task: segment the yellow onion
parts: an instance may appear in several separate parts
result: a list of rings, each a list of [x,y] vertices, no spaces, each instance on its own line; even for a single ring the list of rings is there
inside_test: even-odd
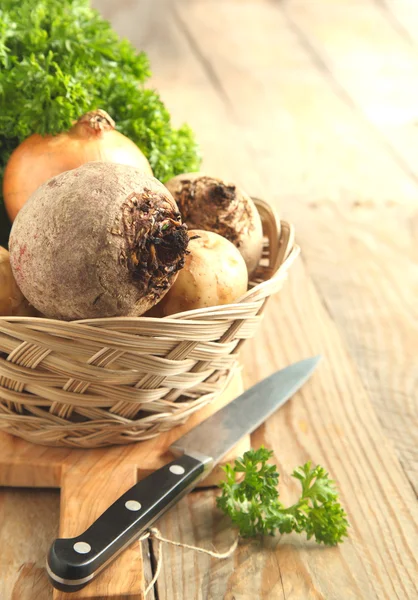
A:
[[[135,143],[115,129],[115,121],[103,110],[98,109],[87,113],[78,120],[70,130],[55,136],[34,134],[25,139],[13,152],[6,167],[3,183],[4,202],[9,218],[13,221],[19,211],[28,199],[37,188],[52,177],[90,162],[111,162],[135,167],[147,175],[153,174],[147,159]]]

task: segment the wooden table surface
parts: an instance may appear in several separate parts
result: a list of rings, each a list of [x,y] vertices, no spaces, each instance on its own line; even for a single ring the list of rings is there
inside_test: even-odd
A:
[[[326,467],[336,481],[352,525],[349,540],[337,548],[323,548],[294,535],[243,543],[231,559],[221,561],[174,547],[164,547],[164,562],[155,597],[159,600],[291,600],[418,599],[417,545],[418,435],[418,311],[418,3],[406,0],[94,0],[94,5],[113,23],[116,30],[150,55],[154,85],[161,93],[177,124],[188,120],[201,143],[206,171],[241,184],[249,193],[268,199],[295,226],[302,253],[283,292],[271,300],[258,336],[242,351],[247,385],[291,362],[320,352],[325,359],[309,385],[253,435],[253,445],[273,447],[280,473],[284,501],[297,490],[289,475],[294,467],[309,459]],[[43,571],[45,553],[58,528],[59,493],[48,490],[31,491],[0,489],[0,600],[49,600],[52,595]],[[164,536],[189,544],[225,550],[235,535],[216,509],[214,490],[193,492],[158,523]],[[18,587],[23,575],[34,580],[31,593]]]

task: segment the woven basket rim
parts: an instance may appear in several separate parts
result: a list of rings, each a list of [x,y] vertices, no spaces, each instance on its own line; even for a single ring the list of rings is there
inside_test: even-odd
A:
[[[0,320],[18,323],[28,323],[32,322],[71,325],[79,325],[110,324],[116,321],[121,322],[138,322],[142,321],[151,322],[170,322],[177,323],[181,320],[187,320],[188,323],[203,324],[201,319],[194,321],[190,318],[185,319],[184,315],[197,315],[195,316],[217,313],[223,313],[226,309],[233,310],[241,307],[246,297],[249,292],[256,291],[278,276],[277,270],[270,278],[256,285],[233,303],[208,307],[186,311],[172,315],[162,317],[142,316],[126,316],[104,317],[66,321],[40,316],[18,316],[14,315],[6,316],[0,316]],[[300,248],[296,243],[286,259],[280,266],[289,268],[300,253]]]
[[[290,267],[300,252],[294,238],[294,227],[286,221],[279,220],[273,207],[259,198],[253,198],[263,222],[263,230],[266,241],[262,258],[247,291],[233,303],[188,311],[164,317],[141,316],[111,317],[65,321],[39,316],[0,316],[0,428],[29,441],[46,445],[88,448],[130,443],[151,438],[182,423],[194,412],[214,400],[222,392],[238,361],[238,353],[243,343],[254,335],[262,316],[267,300],[281,289]]]
[[[294,241],[294,228],[290,223],[284,220],[279,220],[281,231],[288,229],[289,233],[289,239],[284,260],[278,264],[274,265],[274,271],[269,278],[255,285],[247,291],[233,303],[218,305],[176,313],[172,315],[162,317],[142,316],[125,316],[103,317],[72,320],[68,321],[41,316],[20,316],[14,315],[4,316],[0,315],[0,322],[5,321],[13,323],[28,323],[33,322],[37,323],[69,325],[86,325],[91,326],[97,324],[110,324],[116,321],[121,323],[126,322],[162,322],[160,321],[177,323],[182,320],[187,320],[187,324],[195,321],[186,315],[194,315],[198,316],[210,313],[212,317],[215,312],[223,313],[227,310],[237,309],[242,306],[242,303],[248,303],[246,297],[251,295],[279,276],[279,270],[284,269],[288,270],[300,253],[300,248]],[[262,203],[269,206],[271,212],[276,216],[274,209],[259,199],[255,199],[257,207]],[[200,318],[196,323],[203,324]]]

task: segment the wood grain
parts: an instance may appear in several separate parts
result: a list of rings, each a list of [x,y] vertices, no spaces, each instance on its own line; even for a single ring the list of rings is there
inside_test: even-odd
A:
[[[395,404],[403,380],[395,374],[398,361],[392,364],[395,348],[414,363],[410,342],[390,343],[398,322],[399,298],[393,291],[393,280],[382,275],[386,268],[381,247],[368,232],[373,213],[363,222],[362,208],[371,198],[387,212],[386,227],[394,216],[389,207],[399,206],[399,231],[405,230],[404,206],[410,212],[417,194],[415,174],[392,143],[362,111],[316,53],[276,2],[240,5],[230,2],[175,2],[172,19],[165,3],[168,16],[159,23],[165,42],[164,54],[176,59],[165,61],[157,38],[151,43],[152,58],[164,74],[154,78],[176,115],[190,116],[204,147],[207,169],[231,177],[253,192],[273,198],[297,225],[308,271],[313,273],[316,290],[304,272],[290,296],[286,317],[282,317],[287,291],[268,312],[263,336],[256,339],[257,348],[244,349],[247,378],[253,380],[268,374],[272,368],[308,351],[321,349],[331,363],[319,387],[325,406],[319,405],[308,391],[307,399],[293,422],[289,414],[298,397],[254,438],[254,445],[264,441],[275,448],[281,469],[288,474],[297,463],[309,457],[328,466],[340,485],[354,525],[351,542],[336,550],[309,548],[301,540],[282,541],[273,553],[243,550],[230,562],[208,566],[206,558],[167,548],[168,561],[158,588],[160,598],[267,598],[288,597],[291,593],[300,598],[413,598],[416,594],[413,538],[410,531],[405,553],[398,547],[409,527],[404,518],[404,492],[411,512],[414,499],[381,431],[367,396],[379,377],[380,389],[372,393],[380,420],[384,425],[384,408],[376,401],[382,388],[386,390],[386,405],[401,432],[404,422],[409,419],[406,437],[416,429],[401,403]],[[163,520],[164,532],[188,543],[213,544],[214,534],[211,525],[202,537],[192,525],[199,517],[193,509],[203,501],[201,493],[199,504],[191,497]],[[315,209],[319,201],[328,197],[328,204],[348,205],[352,212],[350,235],[344,218],[335,221],[335,211]],[[354,349],[354,333],[366,335],[372,347],[385,352],[374,356],[381,369],[375,377],[369,351]],[[382,267],[371,280],[379,286],[375,301],[371,299],[366,283],[358,285],[358,268],[365,283],[379,259]],[[364,267],[361,248],[355,255],[349,242],[354,231],[357,239],[368,240]],[[380,332],[389,316],[397,320],[384,338]],[[410,340],[417,338],[406,309],[405,331],[409,323]],[[397,267],[400,280],[407,271],[391,260],[391,274]],[[206,110],[203,118],[190,105],[204,103]],[[394,426],[385,428],[387,436],[395,440]],[[383,489],[384,507],[375,508]],[[175,62],[185,65],[180,74],[175,71]],[[216,573],[218,587],[213,588],[211,573]],[[287,475],[285,493],[293,492]],[[207,493],[205,502],[213,506],[212,496]],[[382,531],[389,536],[382,548]],[[312,338],[317,339],[319,347],[311,348]],[[246,556],[239,569],[241,552]],[[262,580],[269,573],[267,586]]]
[[[300,19],[311,32],[322,15],[323,30],[336,13],[339,17],[326,39],[339,41],[333,32],[341,30],[346,42],[329,50],[335,71],[339,56],[351,57],[349,41],[357,17],[364,67],[356,85],[360,90],[362,80],[375,81],[380,76],[379,90],[386,82],[389,90],[399,90],[401,81],[392,68],[374,76],[373,68],[380,51],[384,58],[389,52],[388,32],[380,33],[375,47],[362,31],[377,9],[367,3],[331,3],[335,9],[327,11],[328,1],[309,19],[312,3],[298,2],[289,5],[290,16],[275,3],[267,3],[255,10],[228,2],[206,14],[206,3],[179,3],[176,20],[190,30],[188,35],[193,39],[194,31],[199,31],[200,51],[224,86],[224,93],[212,101],[213,86],[205,93],[213,118],[205,112],[205,119],[209,119],[211,136],[231,131],[231,121],[239,119],[242,142],[239,155],[230,152],[227,160],[208,144],[212,172],[223,172],[227,165],[231,177],[255,193],[268,195],[295,224],[312,277],[355,358],[364,383],[376,407],[385,432],[392,440],[413,486],[417,487],[417,409],[413,391],[416,363],[414,348],[417,338],[415,300],[418,282],[416,240],[417,220],[416,200],[418,189],[410,168],[399,155],[392,159],[397,150],[376,123],[369,123],[345,87],[336,78],[318,49],[301,29]],[[391,105],[398,116],[402,114],[410,97],[404,79],[396,104],[393,94],[382,100],[388,114]],[[182,63],[186,61],[191,87],[196,92],[198,62],[187,57],[187,45],[178,43],[176,50]],[[283,114],[293,115],[293,120],[286,138],[286,152],[265,140],[279,138],[284,129]],[[234,119],[227,118],[218,107],[226,93],[234,108]],[[318,176],[325,167],[330,193],[323,183],[321,193],[310,179]],[[198,119],[195,125],[205,142],[208,134]],[[343,16],[347,13],[353,19],[352,28],[344,27]],[[286,177],[292,176],[293,193],[286,194]],[[249,135],[258,152],[256,157],[246,145]],[[386,342],[386,356],[372,350],[380,347]],[[398,49],[396,65],[407,59]],[[180,110],[174,89],[171,104]],[[256,59],[263,69],[248,68]],[[397,32],[393,34],[395,49],[400,45]],[[221,13],[223,26],[221,30],[215,26]],[[342,178],[340,169],[352,180],[349,184]],[[171,86],[159,81],[160,88],[171,90]],[[296,150],[304,157],[304,162],[296,159]],[[234,31],[232,53],[229,31]],[[172,81],[171,73],[165,72],[166,80]],[[306,95],[300,94],[303,83]]]
[[[357,362],[365,385],[377,409],[380,420],[387,434],[392,440],[411,483],[418,493],[417,398],[414,394],[416,362],[417,321],[416,298],[418,290],[417,247],[417,204],[399,195],[393,198],[386,197],[381,201],[359,196],[335,203],[320,199],[309,204],[304,218],[300,219],[290,204],[290,214],[306,242],[306,258],[311,274],[326,300],[329,309],[344,335]],[[288,14],[298,31],[329,70],[329,74],[370,123],[403,165],[405,171],[416,177],[418,173],[415,158],[418,148],[417,107],[414,101],[418,90],[412,87],[418,73],[418,54],[414,53],[401,31],[393,31],[393,20],[374,3],[364,3],[353,12],[341,2],[312,11],[310,4],[295,2]],[[357,43],[355,56],[345,52],[354,20],[357,26]],[[387,350],[386,356],[372,350],[384,346]],[[364,306],[363,312],[358,310],[359,295]],[[371,37],[371,22],[376,33]],[[336,230],[342,233],[335,237]]]
[[[6,600],[52,600],[52,589],[48,582],[44,568],[45,559],[50,543],[58,535],[59,505],[59,495],[57,491],[36,490],[38,491],[0,489],[0,598]]]
[[[273,337],[277,341],[264,353],[264,364],[277,366],[301,356],[323,353],[324,362],[310,382],[253,436],[253,446],[265,445],[274,449],[281,478],[283,500],[291,502],[298,488],[289,476],[295,466],[309,459],[326,466],[337,481],[352,526],[349,540],[337,548],[323,548],[293,536],[242,545],[232,560],[212,563],[209,572],[206,558],[175,549],[164,549],[165,567],[159,582],[158,592],[161,599],[202,598],[290,598],[322,598],[326,599],[415,598],[417,593],[417,512],[415,499],[404,475],[392,452],[391,444],[385,439],[360,378],[339,334],[303,267],[299,263],[282,297],[271,303],[259,340],[263,344]],[[213,493],[186,498],[162,520],[160,526],[165,536],[190,544],[223,549],[230,543],[231,529],[214,507]],[[211,587],[216,577],[218,596]],[[192,578],[190,563],[197,574],[197,580]]]
[[[334,191],[327,199],[314,193],[284,197],[271,188],[271,195],[296,227],[311,275],[356,360],[364,383],[377,409],[380,421],[395,446],[412,485],[418,490],[417,401],[414,394],[416,359],[414,348],[417,340],[416,309],[415,299],[418,291],[417,248],[415,242],[417,231],[416,184],[413,199],[403,191],[401,179],[395,179],[392,168],[388,173],[399,186],[399,192],[394,196],[389,189],[377,196],[368,196],[362,179],[363,188],[349,193],[336,187],[340,182],[333,172]],[[332,137],[342,129],[334,122],[336,110],[318,112],[314,105],[317,99],[325,100],[329,94],[326,87],[334,91],[334,105],[348,110],[344,125],[367,120],[366,135],[359,138],[364,149],[357,148],[359,158],[364,150],[374,159],[363,162],[381,175],[374,146],[377,140],[411,180],[415,178],[414,149],[418,144],[418,131],[413,121],[413,72],[418,66],[418,55],[408,54],[408,47],[390,27],[373,3],[322,2],[314,10],[312,3],[297,1],[282,10],[269,6],[259,18],[260,25],[280,30],[283,20],[299,42],[294,48],[289,40],[285,50],[279,48],[272,58],[272,65],[259,80],[266,86],[270,75],[273,82],[278,78],[273,69],[273,63],[286,67],[284,52],[291,48],[293,60],[300,46],[304,49],[318,78],[318,84],[311,88],[312,72],[307,83],[313,101],[309,103],[295,95],[297,88],[282,89],[279,100],[282,106],[297,119],[294,132],[297,137],[305,133],[304,121],[320,124],[326,138],[326,147],[336,155],[332,164],[344,160],[345,145],[353,139],[342,137],[331,147]],[[223,60],[216,64],[227,93],[235,106],[243,110],[240,93],[250,76],[245,70],[245,65],[262,45],[255,35],[254,44],[249,44],[248,36],[238,35],[234,39],[240,67],[229,73],[228,63]],[[206,19],[206,29],[201,27],[201,12],[196,8],[200,34],[208,47],[213,43],[214,28],[211,19]],[[251,108],[258,115],[269,115],[269,104],[260,93],[253,101]],[[294,159],[275,152],[269,149],[275,163],[290,169]],[[233,27],[236,9],[223,10],[225,28]],[[220,35],[216,47],[219,57],[226,57],[227,43]],[[260,172],[268,178],[273,169],[261,159],[258,163]],[[261,146],[265,137],[259,128],[252,132],[252,139]],[[356,53],[346,51],[356,30]],[[353,175],[353,165],[348,162],[347,174]],[[320,157],[313,163],[312,172],[318,168]],[[383,346],[387,355],[372,350]],[[242,31],[249,31],[249,24],[245,19]],[[372,37],[370,28],[380,25]],[[388,65],[383,61],[390,53],[391,59]],[[277,49],[272,40],[269,49]],[[359,310],[360,297],[363,310]]]
[[[238,396],[244,391],[241,367],[233,372],[224,392],[213,402],[191,415],[185,424],[176,427],[158,436],[140,443],[85,451],[86,450],[42,446],[33,444],[0,431],[0,486],[29,487],[63,487],[67,476],[72,478],[72,472],[88,472],[90,481],[93,482],[96,471],[101,482],[103,472],[111,469],[114,464],[133,465],[138,481],[174,459],[168,449],[170,445],[185,433]],[[249,436],[245,436],[240,441],[199,485],[206,487],[217,484],[222,477],[222,466],[227,462],[242,454],[249,448]]]
[[[82,461],[76,466],[64,473],[61,492],[60,527],[59,535],[64,538],[76,536],[89,527],[94,520],[131,487],[137,482],[137,475],[135,466],[131,464],[126,465],[121,461],[108,460],[104,459],[98,464],[84,466]],[[140,543],[136,543],[131,546],[102,572],[92,584],[87,586],[81,591],[69,594],[54,590],[53,599],[58,600],[80,599],[99,600],[104,597],[113,600],[143,600],[144,576]]]
[[[379,420],[387,436],[395,447],[405,473],[418,494],[418,467],[416,379],[416,346],[417,342],[416,299],[418,291],[418,274],[415,245],[416,233],[416,218],[395,205],[380,206],[372,201],[356,201],[346,204],[318,200],[305,210],[309,217],[309,224],[295,215],[295,220],[299,221],[299,233],[305,237],[305,262],[315,282],[326,300],[326,306],[345,340],[357,367],[363,383],[376,409]],[[336,242],[335,230],[342,231]],[[334,260],[338,251],[339,261]]]
[[[383,13],[386,19],[391,23],[393,27],[399,34],[410,46],[412,51],[418,51],[418,14],[412,1],[410,0],[376,0],[377,5]]]
[[[173,458],[168,449],[169,445],[195,425],[242,393],[243,387],[241,372],[238,368],[233,374],[223,394],[213,403],[192,416],[185,424],[143,443],[86,451],[78,449],[52,448],[37,446],[4,433],[0,433],[0,485],[38,487],[61,487],[59,536],[64,537],[76,537],[90,526],[105,509],[140,479],[164,465]],[[104,598],[111,600],[142,600],[144,596],[145,582],[152,578],[149,554],[149,543],[134,544],[112,563],[97,579],[81,591],[70,594],[54,591],[53,600],[97,600]],[[44,565],[40,566],[34,562],[21,562],[19,564],[19,577],[13,584],[13,593],[27,596],[32,590],[47,586],[52,593],[50,585],[44,575]],[[199,484],[206,487],[216,485],[223,476],[221,466],[227,461],[233,460],[250,448],[249,436],[245,436],[228,454],[222,462]],[[12,586],[8,580],[16,574],[16,567],[8,565],[4,576],[10,590]],[[7,534],[6,520],[0,527],[0,532]],[[43,563],[47,553],[46,548]]]
[[[416,309],[417,277],[417,234],[416,97],[418,5],[407,0],[303,0],[140,0],[94,0],[94,5],[110,18],[116,29],[149,54],[154,74],[152,84],[160,91],[177,124],[187,120],[195,130],[203,150],[206,171],[235,180],[253,194],[270,200],[295,224],[303,259],[292,272],[287,288],[270,305],[257,339],[243,350],[244,372],[247,386],[292,361],[320,352],[325,360],[313,379],[294,399],[252,437],[254,447],[263,443],[273,448],[281,475],[283,501],[292,500],[296,490],[289,474],[296,465],[309,458],[326,466],[337,482],[352,524],[349,541],[337,548],[323,548],[291,536],[242,544],[231,560],[217,561],[185,549],[164,547],[164,566],[156,588],[159,600],[352,599],[415,599],[418,595],[416,503],[410,483],[417,485]],[[197,491],[186,498],[158,523],[164,535],[176,540],[222,550],[231,543],[234,534],[215,507],[214,491]],[[57,498],[45,492],[1,492],[4,518],[0,523],[0,541],[16,529],[20,514],[13,501],[18,493],[23,507],[32,504],[41,493],[46,505]],[[40,600],[43,590],[37,579],[42,545],[26,525],[25,566]],[[0,582],[1,600],[11,598],[20,564],[8,558]],[[42,530],[50,540],[55,536],[45,512],[41,514]],[[144,564],[149,579],[151,564]]]

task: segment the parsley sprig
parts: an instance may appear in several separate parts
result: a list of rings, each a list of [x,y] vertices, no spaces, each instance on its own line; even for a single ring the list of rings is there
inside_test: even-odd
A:
[[[223,493],[217,500],[218,507],[230,517],[234,525],[238,527],[241,536],[246,537],[279,533],[304,532],[309,540],[313,536],[318,543],[334,545],[342,541],[347,535],[348,522],[346,513],[339,503],[335,485],[325,470],[320,466],[312,467],[310,461],[294,470],[292,476],[301,483],[301,497],[293,505],[286,507],[280,502],[278,489],[279,475],[275,465],[267,464],[273,453],[262,446],[257,450],[251,450],[245,453],[243,457],[235,461],[233,467],[229,464],[225,466],[226,480],[220,484]],[[243,475],[242,480],[236,481]]]
[[[116,122],[117,129],[133,140],[147,156],[157,178],[164,182],[176,174],[198,170],[200,163],[200,154],[191,130],[186,124],[174,129],[169,113],[157,91],[145,85],[151,74],[147,56],[143,52],[139,52],[126,40],[120,39],[109,23],[90,7],[90,0],[0,0],[0,180],[10,154],[23,139],[33,133],[55,134],[69,129],[74,121],[87,111],[99,108],[106,110]],[[0,242],[6,244],[8,227],[0,192]]]

